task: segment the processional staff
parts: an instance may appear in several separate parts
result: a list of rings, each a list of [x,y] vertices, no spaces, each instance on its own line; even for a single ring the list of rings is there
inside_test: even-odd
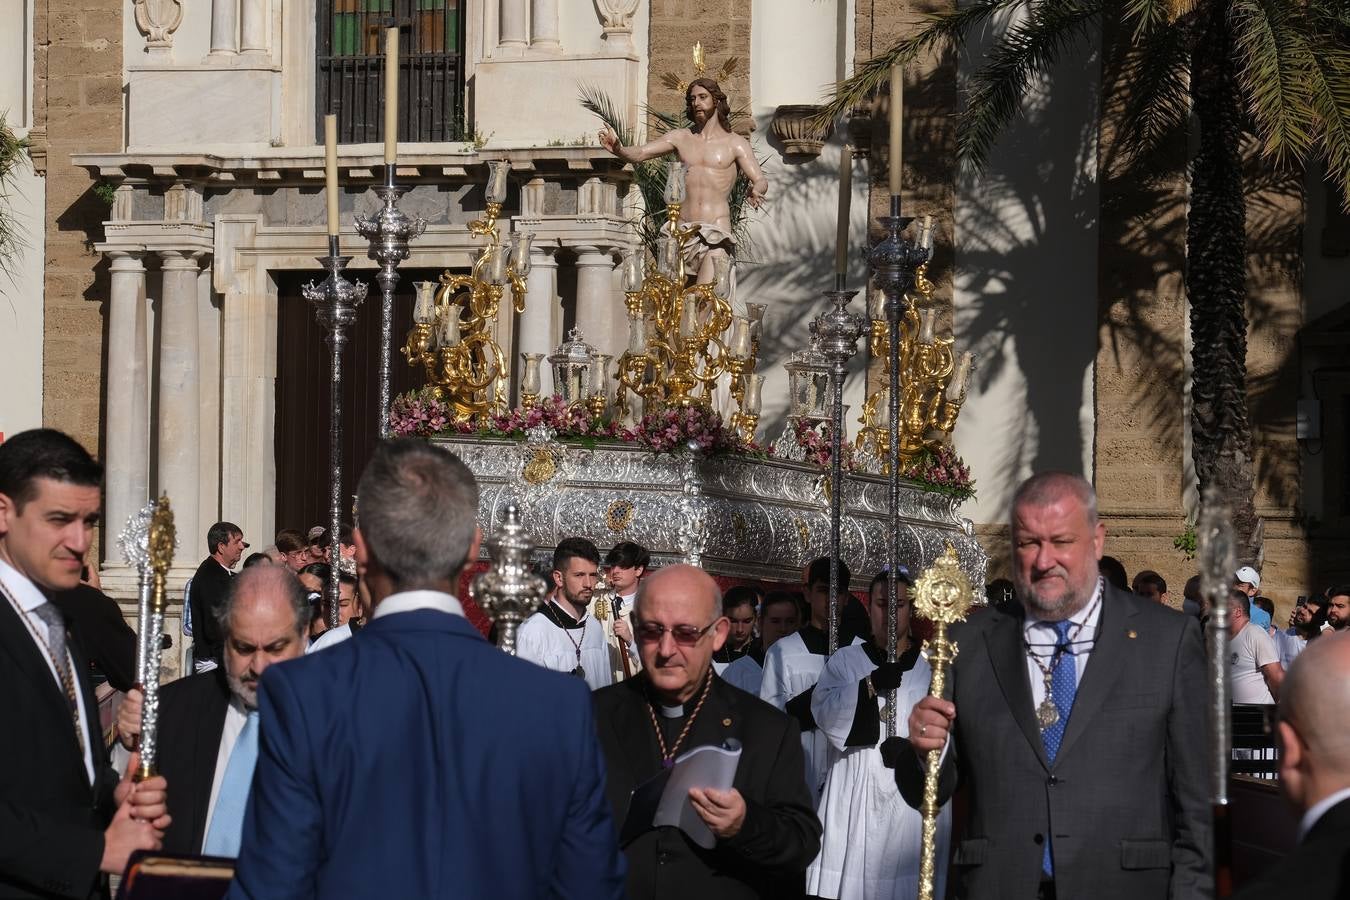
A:
[[[973,592],[969,580],[961,569],[953,546],[949,543],[943,554],[917,578],[915,585],[914,612],[934,623],[934,636],[925,643],[925,650],[932,672],[929,695],[946,700],[946,681],[949,668],[957,656],[958,646],[947,634],[948,627],[965,619],[973,602]],[[924,792],[921,808],[922,819],[919,900],[932,900],[936,868],[936,839],[939,808],[937,797],[942,751],[938,749],[926,753]]]
[[[158,502],[150,505],[141,514],[151,510],[148,528],[145,532],[145,565],[141,568],[142,600],[139,627],[138,675],[143,696],[139,745],[139,766],[134,776],[136,781],[143,781],[156,775],[160,676],[166,593],[166,578],[174,556],[176,537],[173,515],[167,495],[162,495]],[[144,586],[149,581],[148,604]]]
[[[1201,593],[1209,605],[1208,632],[1209,694],[1211,779],[1210,794],[1213,816],[1213,835],[1215,854],[1215,896],[1222,898],[1232,894],[1231,822],[1229,816],[1228,775],[1231,756],[1231,700],[1229,660],[1229,598],[1236,559],[1231,510],[1212,484],[1204,490],[1201,512],[1196,527]]]

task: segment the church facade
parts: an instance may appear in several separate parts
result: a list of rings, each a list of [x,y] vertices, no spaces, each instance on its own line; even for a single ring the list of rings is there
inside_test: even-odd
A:
[[[205,529],[218,518],[236,522],[258,548],[278,529],[324,522],[326,450],[325,348],[300,291],[325,253],[322,115],[338,114],[343,252],[354,257],[350,274],[371,284],[363,319],[376,317],[378,285],[352,217],[373,212],[381,159],[379,27],[392,17],[401,30],[399,181],[411,188],[399,205],[428,223],[401,267],[395,337],[410,327],[412,282],[467,269],[482,244],[466,227],[483,212],[487,162],[506,158],[512,167],[502,229],[535,234],[525,312],[500,317],[497,339],[509,355],[551,351],[574,324],[602,351],[621,353],[626,337],[618,261],[635,243],[632,173],[597,144],[598,120],[580,105],[582,92],[603,92],[630,123],[683,106],[677,83],[692,77],[691,47],[701,42],[710,72],[735,59],[723,88],[752,125],[751,142],[771,181],[768,209],[756,216],[738,268],[738,292],[769,305],[760,370],[768,376],[760,437],[777,437],[786,404],[781,362],[807,342],[806,324],[822,308],[833,252],[840,134],[820,143],[800,140],[801,111],[859,60],[888,45],[914,17],[906,5],[800,0],[352,0],[48,0],[9,0],[7,18],[23,22],[33,72],[26,123],[41,186],[41,264],[26,256],[29,280],[41,287],[41,323],[15,349],[20,383],[40,385],[41,420],[97,448],[108,469],[105,515],[111,535],[150,494],[171,496],[179,524],[178,582],[205,556]],[[1145,214],[1116,201],[1133,193],[1106,176],[1097,95],[1105,89],[1098,46],[1085,51],[1081,72],[1046,85],[980,177],[955,171],[950,120],[961,64],[935,59],[911,71],[906,111],[906,210],[938,221],[933,276],[960,345],[976,352],[976,374],[955,437],[978,482],[979,498],[965,507],[995,560],[1006,559],[1005,509],[1013,486],[1033,469],[1066,468],[1095,479],[1112,535],[1107,548],[1131,570],[1157,568],[1179,589],[1194,566],[1172,545],[1195,508],[1186,429],[1186,310],[1180,282],[1184,200],[1181,184],[1153,199]],[[1301,184],[1274,185],[1252,204],[1304,227],[1270,229],[1252,260],[1253,309],[1249,356],[1269,591],[1284,603],[1332,572],[1311,570],[1323,544],[1350,530],[1344,427],[1350,385],[1333,364],[1347,340],[1343,220],[1314,183],[1305,207]],[[852,191],[850,286],[863,289],[867,272],[857,252],[885,201],[884,116],[879,110]],[[372,328],[358,323],[353,352],[349,461],[374,442]],[[128,597],[135,581],[105,536],[101,563],[109,592]],[[858,356],[846,399],[857,415],[871,363]],[[416,385],[414,373],[396,356],[396,389]],[[7,431],[38,424],[3,406]]]

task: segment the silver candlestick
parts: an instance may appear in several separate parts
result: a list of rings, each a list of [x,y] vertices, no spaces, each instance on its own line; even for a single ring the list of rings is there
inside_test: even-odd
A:
[[[316,258],[330,275],[320,284],[308,283],[302,287],[303,296],[313,306],[317,321],[325,331],[325,340],[330,352],[330,427],[329,431],[330,477],[329,543],[330,549],[329,582],[326,589],[329,627],[334,629],[339,623],[340,601],[340,572],[338,563],[341,553],[339,530],[342,510],[343,451],[342,402],[342,355],[348,340],[348,330],[354,322],[357,310],[367,296],[367,284],[345,280],[342,273],[351,257],[339,255],[338,236],[329,235],[329,256]]]
[[[1231,863],[1228,809],[1228,776],[1231,758],[1231,695],[1229,649],[1230,596],[1236,565],[1235,539],[1232,524],[1232,511],[1214,485],[1208,485],[1203,495],[1201,511],[1196,526],[1201,595],[1208,604],[1208,664],[1210,736],[1210,798],[1214,820],[1216,861]]]
[[[151,501],[138,511],[129,516],[126,525],[118,537],[118,543],[127,566],[136,570],[138,574],[138,635],[135,684],[143,689],[148,680],[148,674],[152,659],[158,659],[157,651],[159,636],[150,634],[152,611],[152,574],[150,569],[149,544],[151,520],[157,504]]]
[[[901,215],[901,197],[892,194],[890,215],[878,219],[886,229],[886,236],[870,249],[868,259],[875,283],[885,296],[884,311],[888,326],[889,391],[888,404],[888,469],[889,473],[887,563],[887,659],[893,663],[897,658],[898,628],[896,617],[898,599],[897,572],[899,565],[897,535],[899,527],[900,467],[899,461],[900,327],[904,306],[909,303],[906,293],[915,286],[915,271],[929,259],[930,251],[902,235],[914,218]],[[886,702],[886,737],[895,736],[895,697],[892,691]]]
[[[382,440],[389,436],[389,412],[391,404],[391,381],[394,291],[399,279],[397,268],[410,254],[408,242],[423,233],[427,222],[421,217],[409,217],[398,208],[397,202],[410,188],[395,183],[396,163],[386,163],[384,182],[374,187],[375,192],[383,202],[383,207],[373,219],[357,215],[354,223],[359,234],[371,243],[367,256],[379,264],[380,270],[376,277],[381,289],[381,323],[378,390],[378,433]]]
[[[516,652],[516,636],[519,625],[536,611],[548,589],[546,581],[530,571],[530,559],[533,543],[521,520],[517,506],[512,502],[506,509],[505,519],[500,527],[486,542],[492,564],[489,569],[476,577],[472,585],[472,596],[495,621],[498,628],[498,646],[513,657]]]
[[[829,362],[829,374],[832,396],[830,492],[831,538],[830,549],[830,599],[828,619],[828,652],[832,655],[838,648],[839,601],[847,587],[839,585],[839,567],[841,556],[841,528],[843,489],[842,454],[844,423],[843,390],[849,361],[857,354],[857,341],[866,326],[865,318],[847,310],[847,305],[857,292],[844,289],[844,275],[837,273],[834,289],[825,293],[832,303],[831,309],[820,314],[812,323],[811,329],[819,341],[819,349]]]

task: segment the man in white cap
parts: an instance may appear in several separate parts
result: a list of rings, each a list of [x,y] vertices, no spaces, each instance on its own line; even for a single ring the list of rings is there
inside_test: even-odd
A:
[[[1242,591],[1250,597],[1257,596],[1260,586],[1260,575],[1252,566],[1242,566],[1235,574],[1235,588]]]

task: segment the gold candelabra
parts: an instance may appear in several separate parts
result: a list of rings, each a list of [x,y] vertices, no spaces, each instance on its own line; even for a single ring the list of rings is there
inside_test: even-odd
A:
[[[517,231],[513,245],[508,248],[498,235],[497,220],[501,213],[508,163],[492,163],[484,216],[469,223],[469,232],[488,241],[467,275],[454,275],[446,270],[437,282],[419,283],[413,323],[401,351],[411,366],[422,369],[427,383],[437,398],[448,404],[457,422],[506,409],[506,366],[503,351],[493,335],[504,291],[509,284],[515,313],[523,312],[533,234]]]
[[[965,619],[973,602],[973,593],[969,580],[962,571],[954,549],[949,543],[945,551],[916,581],[914,589],[914,612],[934,623],[934,636],[926,642],[925,648],[932,670],[929,695],[945,699],[948,670],[956,658],[958,649],[956,642],[948,637],[948,627]],[[936,837],[939,808],[937,798],[942,750],[933,750],[926,753],[924,794],[921,808],[922,820],[919,900],[933,900],[936,865]],[[893,697],[888,701],[893,708]]]
[[[935,309],[932,303],[933,285],[926,277],[926,262],[915,271],[915,287],[922,301],[905,305],[899,325],[900,337],[899,458],[902,466],[907,465],[925,446],[933,449],[948,443],[965,399],[972,355],[966,352],[957,362],[953,350],[954,337],[935,337]],[[885,472],[889,449],[887,388],[883,386],[867,397],[859,421],[862,425],[855,442],[857,449],[879,460]],[[871,309],[869,343],[872,355],[883,360],[882,376],[889,375],[888,343],[889,339],[888,323],[882,310]],[[878,292],[873,307],[884,301],[884,295]]]
[[[667,222],[655,271],[643,271],[642,257],[635,251],[624,262],[624,293],[629,325],[629,348],[617,359],[615,404],[621,416],[637,417],[630,394],[642,400],[644,412],[665,407],[710,407],[714,388],[722,375],[730,375],[731,395],[738,408],[727,423],[748,439],[753,437],[759,414],[759,391],[763,377],[754,375],[764,304],[747,304],[747,316],[734,316],[729,301],[729,259],[717,260],[715,281],[688,285],[685,264],[685,246],[698,232],[697,226],[681,226],[679,201],[667,203]]]

